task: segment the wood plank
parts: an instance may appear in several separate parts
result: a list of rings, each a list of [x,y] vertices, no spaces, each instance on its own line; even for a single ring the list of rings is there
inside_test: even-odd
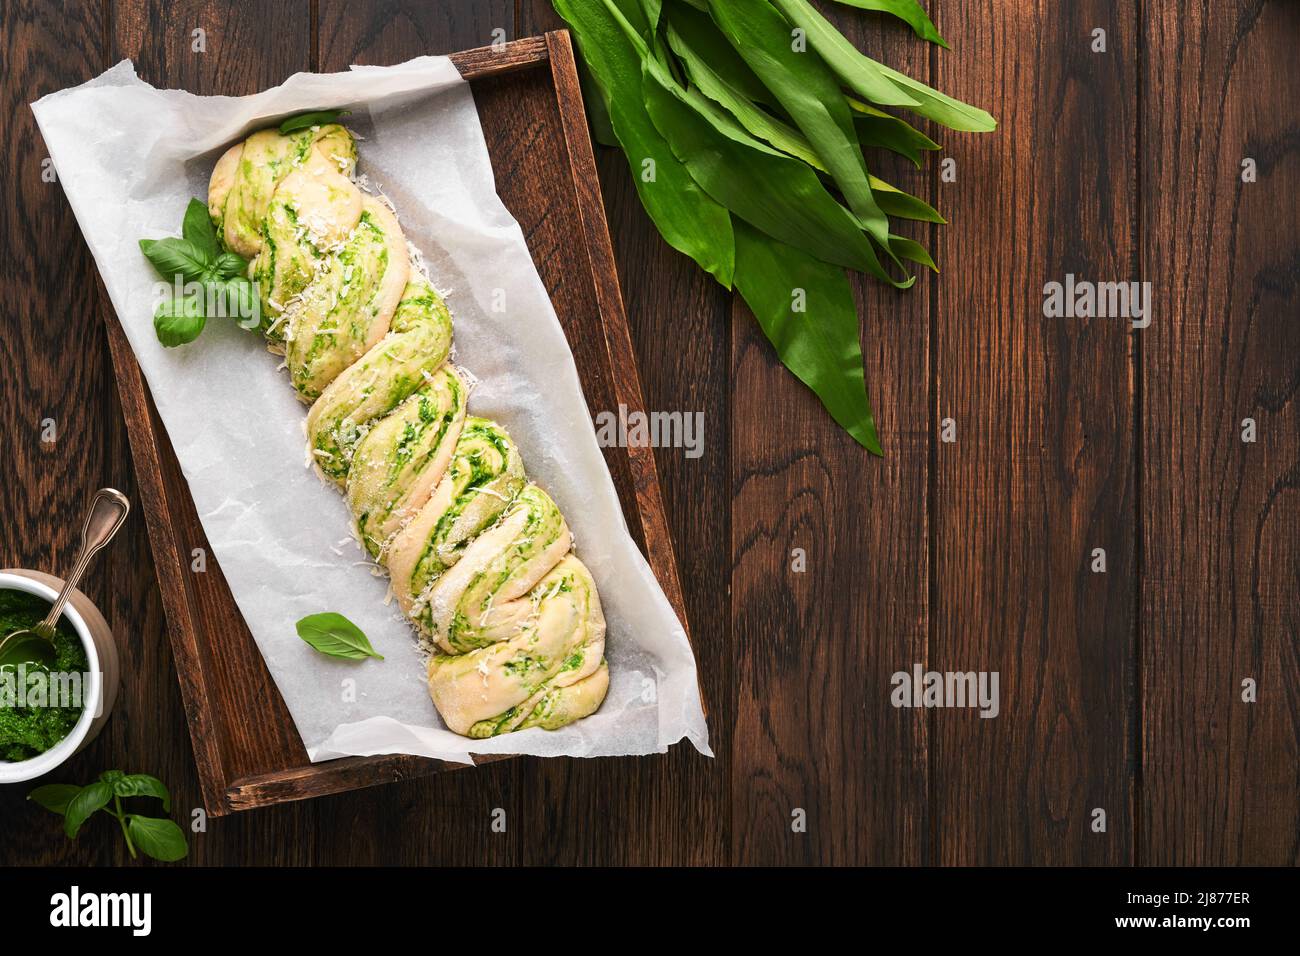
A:
[[[294,0],[245,0],[238,5],[212,0],[125,0],[109,4],[112,61],[130,56],[140,77],[157,86],[183,89],[200,94],[246,95],[283,81],[289,74],[309,68],[310,22],[308,5]]]
[[[1285,3],[1219,4],[1204,1],[1177,6],[1144,5],[1143,186],[1144,273],[1154,283],[1155,321],[1143,334],[1142,674],[1144,815],[1140,826],[1141,862],[1170,865],[1294,865],[1300,862],[1300,317],[1297,307],[1300,269],[1300,169],[1296,117],[1300,78],[1294,65],[1300,6]],[[1242,161],[1250,157],[1257,164],[1257,182],[1242,182]],[[1242,702],[1243,679],[1258,683],[1257,703]],[[1243,419],[1256,421],[1257,441],[1242,442]]]
[[[1071,273],[1092,281],[1135,280],[1135,34],[1133,4],[1109,0],[1007,4],[990,0],[944,3],[940,25],[954,52],[936,54],[935,85],[954,96],[990,108],[1002,125],[990,135],[936,132],[957,162],[957,182],[940,186],[939,205],[952,224],[939,230],[938,259],[946,268],[935,297],[933,428],[945,417],[955,419],[956,442],[935,445],[932,668],[939,671],[997,671],[1000,675],[1000,715],[986,720],[967,710],[931,710],[933,864],[1120,864],[1132,861],[1132,818],[1135,556],[1133,332],[1121,319],[1044,318],[1042,287]],[[1107,53],[1091,52],[1093,28],[1106,30]],[[1093,808],[1106,811],[1107,832],[1091,832]],[[1090,570],[1094,548],[1106,549],[1106,573]]]
[[[423,55],[433,55],[488,46],[497,41],[516,39],[514,0],[447,0],[434,4],[419,0],[396,0],[384,3],[356,3],[349,0],[318,0],[318,43],[319,69],[324,72],[344,70],[352,63],[386,65]]]
[[[655,457],[705,698],[710,706],[710,737],[717,759],[702,758],[688,745],[678,745],[667,754],[617,760],[526,760],[529,790],[543,796],[535,801],[529,827],[549,837],[528,843],[525,860],[531,863],[677,864],[704,865],[728,860],[729,782],[726,774],[730,705],[730,650],[728,644],[728,496],[726,479],[728,388],[725,294],[713,280],[662,241],[641,207],[623,153],[598,145],[595,156],[646,407],[653,411],[705,412],[704,454],[688,459],[682,449],[656,448]],[[517,33],[520,37],[565,27],[547,0],[520,0]]]
[[[931,435],[927,405],[930,280],[903,294],[857,275],[855,284],[864,330],[866,377],[887,457],[873,458],[836,425],[813,394],[785,370],[739,298],[733,311],[731,468],[732,616],[737,704],[731,789],[734,810],[733,861],[740,864],[916,864],[921,862],[925,836],[926,724],[923,712],[895,709],[889,704],[890,674],[925,660],[928,613],[927,477]],[[928,75],[928,50],[903,26],[883,17],[827,8],[825,12],[857,46],[924,81]],[[883,178],[923,197],[933,193],[932,177],[874,152],[868,159]],[[792,571],[792,552],[798,547],[806,553],[806,571]],[[794,811],[806,813],[806,833],[792,830]]]
[[[449,58],[457,68],[463,78],[470,81],[489,75],[497,75],[535,67],[540,60],[550,59],[547,37],[537,36],[508,41],[499,46],[480,47],[451,54]]]
[[[0,49],[5,50],[0,96],[11,129],[3,145],[4,178],[0,179],[0,233],[7,253],[0,262],[0,294],[5,305],[0,348],[8,372],[0,378],[0,448],[13,480],[6,482],[0,534],[0,566],[19,566],[66,576],[77,552],[81,515],[97,486],[112,483],[130,495],[134,490],[112,454],[126,440],[111,399],[113,386],[97,315],[92,263],[60,184],[48,180],[47,153],[28,104],[52,91],[90,79],[104,66],[102,9],[98,2],[72,2],[56,7],[33,0],[19,0],[0,6]],[[118,635],[133,634],[122,612],[127,599],[140,594],[132,570],[138,560],[148,569],[148,549],[142,523],[134,516],[90,569],[80,588],[99,606]],[[6,859],[114,863],[119,857],[111,843],[52,841],[48,832],[36,826],[19,826],[5,839]],[[129,737],[127,721],[113,721],[90,747],[52,776],[56,781],[87,781],[122,754]],[[25,798],[30,786],[0,787],[0,815],[9,820],[38,820]],[[124,714],[144,714],[143,699],[126,685],[117,705]],[[140,662],[134,648],[121,639],[125,673]],[[157,601],[136,609],[156,618]]]

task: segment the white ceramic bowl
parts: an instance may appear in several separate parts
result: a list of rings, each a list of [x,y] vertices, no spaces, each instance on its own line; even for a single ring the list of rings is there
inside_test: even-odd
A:
[[[29,760],[15,763],[0,760],[0,785],[31,780],[49,773],[74,755],[87,742],[93,726],[102,722],[101,707],[104,700],[105,681],[99,652],[86,621],[70,601],[63,610],[63,617],[70,622],[83,644],[89,664],[89,688],[84,690],[84,707],[80,719],[68,736],[53,748]],[[42,582],[7,571],[0,571],[0,589],[15,590],[37,595],[52,603],[57,599],[57,591]]]

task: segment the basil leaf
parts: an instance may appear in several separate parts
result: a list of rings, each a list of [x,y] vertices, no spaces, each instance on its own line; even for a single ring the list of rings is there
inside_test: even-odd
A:
[[[852,290],[843,270],[766,236],[741,221],[734,224],[737,244],[736,286],[776,350],[781,362],[816,393],[833,418],[870,452],[883,455],[865,386],[857,311]],[[794,290],[803,290],[804,312],[793,312]]]
[[[204,283],[203,313],[207,318],[222,317],[234,320],[239,327],[246,329],[258,328],[261,323],[260,299],[256,285],[241,275],[225,279],[211,279]]]
[[[154,327],[159,340],[166,348],[176,347],[194,341],[202,331],[205,323],[203,296],[195,294],[178,299],[170,299],[159,304],[154,317]]]
[[[643,103],[641,59],[650,54],[643,40],[631,38],[620,24],[621,15],[611,6],[589,0],[554,0],[554,7],[571,28],[609,118],[612,130],[627,158],[641,203],[665,241],[715,277],[726,289],[731,287],[735,261],[730,218],[725,209],[706,194],[674,155],[673,150],[647,114]]]
[[[296,629],[301,639],[318,651],[329,656],[352,660],[363,660],[369,656],[383,661],[384,657],[376,652],[364,632],[344,616],[333,611],[306,616],[297,622]]]
[[[220,250],[214,226],[205,203],[193,197],[187,206],[182,223],[182,236],[204,255],[205,259],[210,263],[218,257]]]
[[[169,281],[179,274],[185,282],[202,280],[206,274],[211,262],[204,252],[187,239],[166,238],[159,240],[140,240],[139,244],[142,251],[162,276]]]
[[[232,252],[226,252],[220,254],[215,261],[212,268],[216,275],[221,278],[230,278],[244,275],[247,271],[248,265],[247,260]]]
[[[775,8],[765,2],[736,4],[728,0],[709,0],[714,21],[734,48],[789,114],[843,194],[847,204],[872,237],[882,244],[888,242],[889,220],[877,204],[868,183],[868,173],[852,117],[836,76],[819,55],[822,48],[800,52],[792,48],[789,28]],[[878,94],[887,88],[898,90],[881,76],[876,96],[868,97],[879,103],[899,103],[901,99],[881,99]],[[784,10],[782,0],[773,1]],[[908,97],[900,98],[906,103],[914,102]]]
[[[158,778],[145,774],[136,774],[126,775],[122,774],[113,784],[115,795],[119,797],[130,797],[145,796],[158,798],[163,802],[164,810],[170,813],[171,805],[171,798],[168,788]]]
[[[908,23],[916,34],[920,38],[949,49],[949,45],[940,35],[925,11],[916,0],[835,0],[842,4],[870,11],[888,13]]]
[[[188,856],[188,844],[184,833],[174,821],[166,819],[158,819],[129,813],[128,818],[127,829],[132,841],[140,850],[153,859],[165,862],[175,862]]]
[[[89,817],[107,805],[113,796],[113,786],[105,781],[97,781],[83,788],[70,799],[65,810],[64,830],[69,838],[75,838],[82,826]]]
[[[83,789],[78,786],[67,784],[49,784],[37,788],[30,792],[27,799],[52,812],[61,815],[65,815],[70,801]]]
[[[317,126],[322,126],[334,123],[341,117],[350,115],[350,110],[320,110],[297,114],[286,119],[279,125],[279,132],[283,135]]]

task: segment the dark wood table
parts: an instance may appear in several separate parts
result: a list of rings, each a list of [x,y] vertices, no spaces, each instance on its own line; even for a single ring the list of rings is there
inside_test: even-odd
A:
[[[945,271],[904,294],[860,282],[867,374],[888,457],[873,460],[837,430],[809,393],[783,371],[744,307],[660,241],[638,205],[624,158],[603,150],[601,178],[649,409],[705,412],[704,456],[661,448],[657,456],[711,713],[715,761],[679,746],[666,756],[594,761],[524,759],[215,820],[193,839],[191,862],[204,864],[483,863],[1295,864],[1300,858],[1300,150],[1299,4],[1213,0],[1173,4],[1064,0],[943,0],[932,15],[955,51],[930,50],[899,25],[824,4],[863,49],[999,116],[997,135],[942,135],[957,176],[890,166],[885,177],[935,200],[952,224],[933,229],[932,248]],[[544,0],[217,2],[5,0],[0,9],[3,109],[9,119],[0,202],[4,482],[0,563],[58,571],[70,563],[84,500],[100,484],[136,491],[106,348],[93,266],[60,187],[45,176],[45,152],[27,104],[130,56],[149,82],[204,93],[247,94],[301,70],[331,70],[471,47],[560,25]],[[106,768],[155,773],[170,783],[183,813],[200,799],[144,525],[133,519],[86,584],[119,635],[126,683],[104,736],[55,777],[83,783]],[[71,844],[17,786],[0,790],[0,816],[33,823],[8,828],[0,863],[124,864],[123,844],[89,832]],[[1070,274],[1095,281],[1150,280],[1154,321],[1139,332],[1121,320],[1044,318],[1043,284]],[[1001,714],[891,707],[890,676],[917,663],[939,671],[998,670]],[[492,831],[493,809],[506,810],[507,832]],[[1255,421],[1256,441],[1242,441],[1243,419]]]

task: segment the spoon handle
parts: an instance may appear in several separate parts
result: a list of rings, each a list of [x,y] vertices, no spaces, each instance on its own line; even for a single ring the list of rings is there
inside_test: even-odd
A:
[[[129,500],[120,492],[111,488],[101,488],[93,496],[82,530],[82,545],[77,561],[46,618],[40,626],[41,631],[51,634],[71,593],[80,580],[92,557],[110,541],[123,524],[129,510]]]

